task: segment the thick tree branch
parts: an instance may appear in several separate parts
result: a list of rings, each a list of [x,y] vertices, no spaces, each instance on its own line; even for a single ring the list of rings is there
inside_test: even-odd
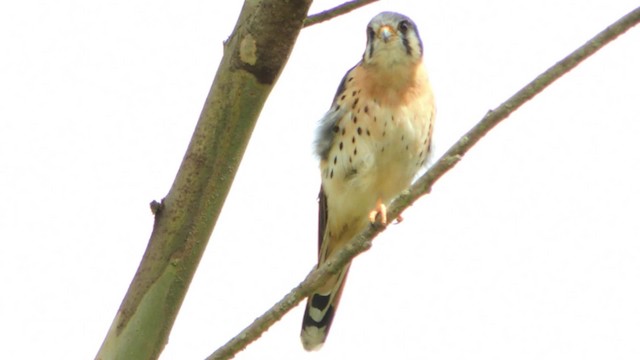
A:
[[[246,0],[232,35],[225,43],[224,54],[187,151],[171,189],[162,203],[153,204],[155,223],[145,254],[99,351],[96,359],[156,359],[167,342],[169,334],[222,207],[257,119],[269,94],[288,59],[312,0]]]
[[[408,189],[392,202],[388,210],[388,220],[392,221],[404,210],[420,197],[430,192],[432,185],[459,162],[463,155],[494,127],[525,103],[541,92],[549,85],[574,68],[581,62],[599,50],[614,39],[640,22],[640,9],[639,7],[610,26],[540,75],[493,111],[489,111],[482,120],[463,136],[422,176]],[[360,234],[350,241],[324,264],[309,274],[305,279],[280,301],[207,359],[212,360],[229,359],[257,338],[284,315],[312,293],[332,275],[336,273],[356,256],[370,248],[372,239],[385,229],[377,224],[372,224]]]
[[[379,0],[354,0],[342,4],[331,9],[309,16],[305,19],[303,27],[307,27],[313,25],[326,21],[338,16],[345,14],[358,8],[374,2]]]

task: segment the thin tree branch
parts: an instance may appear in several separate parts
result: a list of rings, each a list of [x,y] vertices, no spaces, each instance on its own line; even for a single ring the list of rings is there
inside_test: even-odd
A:
[[[342,4],[333,8],[307,17],[304,22],[303,27],[307,27],[313,25],[326,21],[338,16],[342,15],[369,4],[379,0],[353,0]]]
[[[460,161],[463,155],[494,127],[525,103],[541,92],[549,85],[574,68],[580,63],[610,42],[640,22],[640,7],[615,22],[579,48],[537,77],[493,111],[489,111],[482,120],[464,135],[422,176],[408,189],[392,202],[388,210],[388,220],[392,221],[404,210],[420,197],[430,192],[432,185]],[[370,248],[372,239],[385,229],[380,224],[373,224],[346,244],[342,249],[311,273],[287,295],[240,333],[206,359],[211,360],[229,359],[259,337],[265,331],[285,314],[307,297],[331,276],[339,271],[357,255]]]

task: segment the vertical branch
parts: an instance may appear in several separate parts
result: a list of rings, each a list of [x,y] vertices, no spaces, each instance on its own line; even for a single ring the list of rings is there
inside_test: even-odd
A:
[[[224,55],[204,106],[189,146],[171,189],[162,203],[153,204],[155,223],[145,254],[96,358],[101,359],[153,359],[158,357],[167,342],[170,331],[220,212],[261,109],[287,61],[309,8],[311,0],[280,1],[276,0],[246,0],[233,33],[225,44]]]

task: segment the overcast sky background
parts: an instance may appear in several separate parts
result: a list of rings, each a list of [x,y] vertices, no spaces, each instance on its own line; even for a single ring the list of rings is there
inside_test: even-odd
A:
[[[518,111],[486,137],[422,199],[404,214],[405,220],[376,239],[371,250],[355,260],[328,342],[320,352],[305,354],[299,342],[302,305],[290,313],[236,359],[568,359],[640,359],[640,152],[637,147],[640,130],[640,28],[629,31]],[[222,43],[233,29],[242,1],[29,1],[0,3],[0,239],[2,246],[0,312],[0,359],[89,359],[95,357],[140,261],[153,224],[148,202],[165,197],[182,159],[222,53]],[[544,70],[639,4],[624,0],[550,1],[384,1],[303,31],[288,64],[261,115],[230,194],[161,359],[202,359],[228,340],[301,281],[315,263],[319,176],[311,145],[317,121],[328,108],[342,75],[362,57],[367,22],[380,11],[391,10],[409,14],[419,26],[438,108],[434,138],[437,157],[479,119]],[[336,5],[339,1],[315,1],[311,14]]]

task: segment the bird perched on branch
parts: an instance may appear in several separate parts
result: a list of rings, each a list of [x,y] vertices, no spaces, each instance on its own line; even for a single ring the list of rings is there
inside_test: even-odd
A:
[[[423,66],[423,46],[415,23],[405,15],[391,12],[383,12],[372,19],[367,27],[367,45],[361,61],[346,73],[339,86],[330,109],[321,121],[314,149],[320,158],[321,184],[319,199],[319,238],[318,267],[371,222],[387,223],[386,207],[393,198],[410,185],[418,171],[425,166],[430,154],[431,138],[435,112],[433,96],[426,72]],[[332,277],[309,298],[303,320],[301,338],[305,350],[317,350],[325,341],[338,305],[349,268],[348,264],[340,273]]]

